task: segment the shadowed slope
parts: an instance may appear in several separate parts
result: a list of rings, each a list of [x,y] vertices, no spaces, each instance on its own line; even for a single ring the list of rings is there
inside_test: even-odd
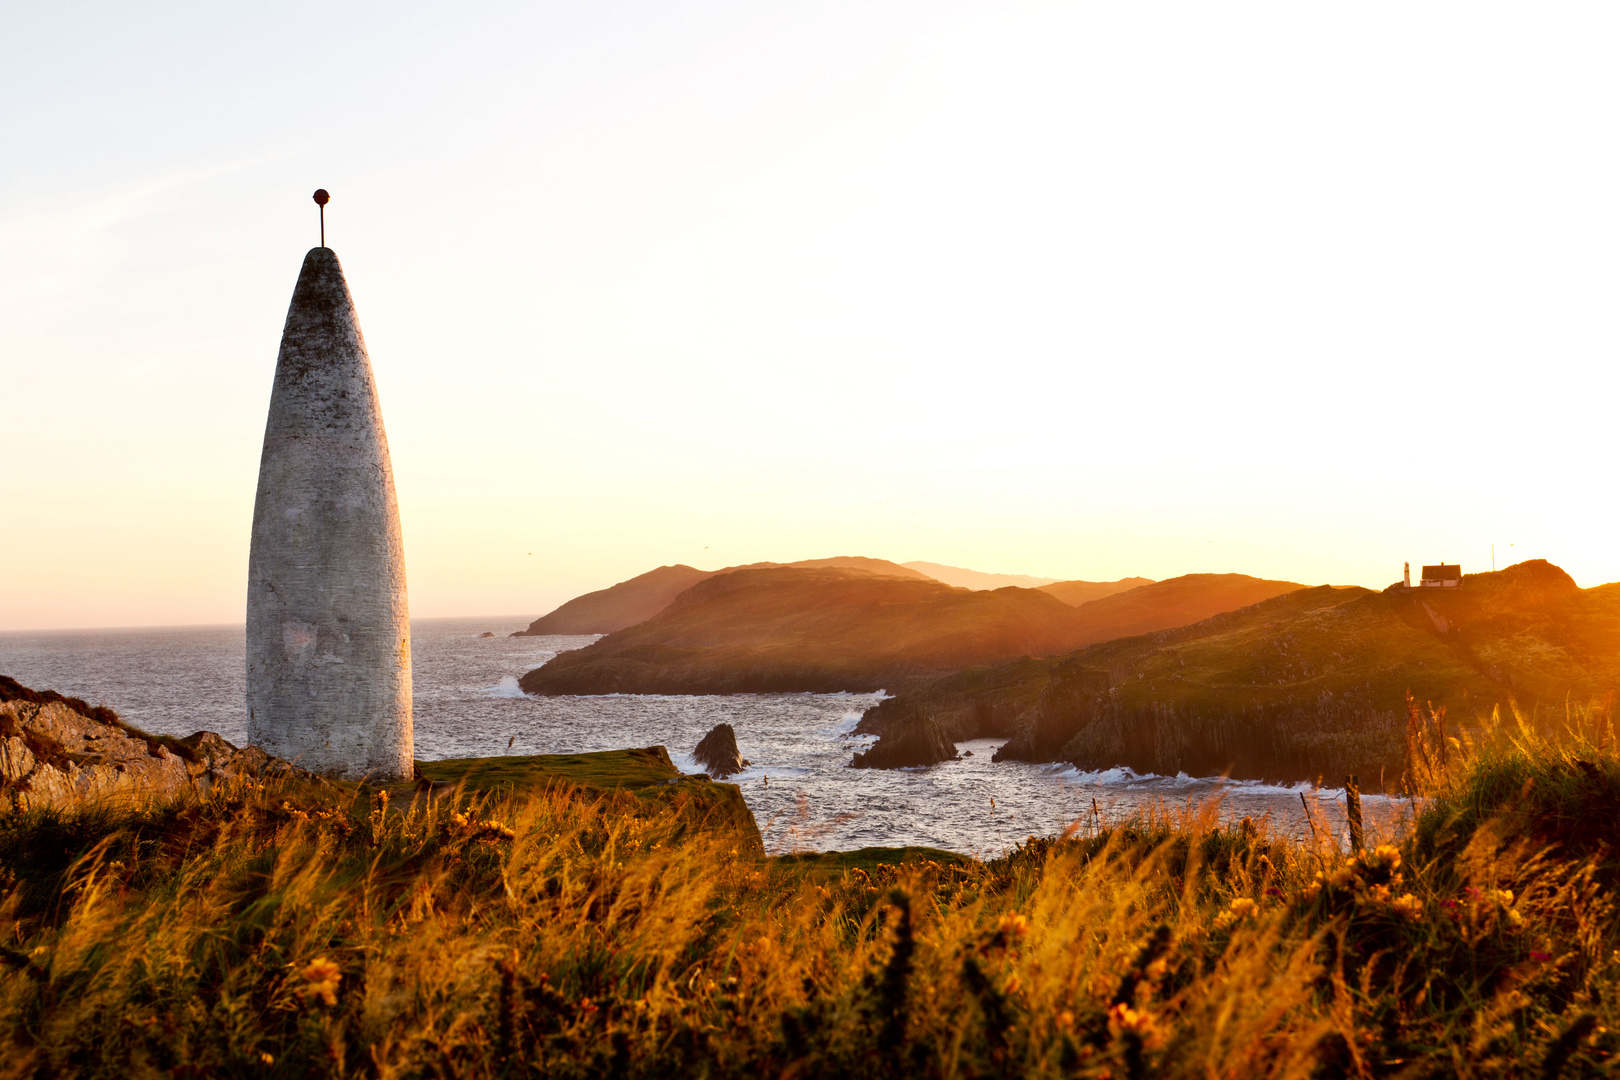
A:
[[[741,570],[707,580],[688,590],[654,619],[609,636],[584,649],[568,652],[523,677],[519,684],[528,693],[718,693],[800,691],[870,691],[917,681],[956,668],[992,659],[1065,651],[1086,638],[1075,610],[1035,590],[1011,589],[982,592],[955,589],[932,580],[891,578],[847,569],[783,568]]]
[[[1131,577],[1109,582],[1097,582],[1076,580],[1056,582],[1039,586],[1040,590],[1054,596],[1073,607],[1155,583],[1152,579],[1141,577]]]
[[[565,603],[550,613],[532,622],[528,628],[510,636],[605,634],[645,620],[660,612],[680,592],[714,575],[717,571],[704,571],[682,564],[661,567],[607,588],[582,595]]]
[[[1300,583],[1260,579],[1240,574],[1190,574],[1145,585],[1079,604],[1078,610],[1091,630],[1088,642],[1099,642],[1185,625],[1306,587]],[[1044,590],[1066,599],[1050,587]]]
[[[924,579],[928,576],[887,561],[855,556],[847,556],[787,564],[762,563],[705,571],[681,564],[661,567],[610,587],[574,598],[513,636],[608,634],[642,622],[661,612],[677,595],[701,581],[737,570],[786,565],[807,568],[839,567],[863,570],[894,577]]]
[[[1006,587],[1035,588],[1046,586],[1052,583],[1055,579],[1016,574],[996,574],[920,561],[913,561],[901,565],[949,585],[979,591]]]
[[[1086,769],[1125,765],[1143,772],[1213,774],[1230,768],[1239,776],[1290,779],[1357,772],[1374,787],[1381,770],[1391,786],[1401,774],[1407,691],[1419,701],[1449,706],[1456,722],[1471,723],[1476,715],[1513,702],[1527,710],[1550,702],[1561,713],[1566,694],[1580,704],[1620,689],[1620,589],[1610,585],[1582,591],[1558,568],[1538,559],[1494,574],[1470,575],[1459,590],[1303,589],[1181,628],[1095,645],[1050,662],[1032,661],[955,675],[871,709],[860,727],[877,732],[919,709],[936,714],[954,738],[1020,732],[1002,754],[1033,760],[1066,760]]]

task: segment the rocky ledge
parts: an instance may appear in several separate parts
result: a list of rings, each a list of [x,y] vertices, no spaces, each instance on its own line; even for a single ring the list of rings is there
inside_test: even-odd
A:
[[[900,768],[932,765],[943,761],[958,759],[954,743],[946,736],[939,724],[932,716],[914,715],[895,724],[866,753],[856,753],[849,766],[853,768]]]
[[[727,723],[719,723],[699,743],[693,752],[693,758],[713,779],[723,779],[740,772],[750,764],[748,760],[741,757],[732,726]]]
[[[198,732],[184,739],[151,735],[122,722],[112,710],[48,691],[34,691],[0,675],[0,811],[62,808],[89,803],[148,804],[194,792],[205,794],[223,780],[289,771],[293,767],[257,748],[239,749],[213,732]]]

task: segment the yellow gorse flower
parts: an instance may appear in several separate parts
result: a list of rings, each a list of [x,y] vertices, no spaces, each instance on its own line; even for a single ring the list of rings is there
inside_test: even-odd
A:
[[[306,984],[301,990],[306,1000],[312,1000],[318,997],[328,1006],[335,1005],[337,988],[342,976],[337,964],[323,955],[312,960],[301,973]]]
[[[1363,857],[1365,861],[1370,867],[1382,869],[1392,873],[1400,867],[1401,857],[1399,850],[1394,845],[1382,844]]]
[[[1390,905],[1393,910],[1406,917],[1414,920],[1421,916],[1423,904],[1419,898],[1411,894],[1405,894],[1392,901]]]

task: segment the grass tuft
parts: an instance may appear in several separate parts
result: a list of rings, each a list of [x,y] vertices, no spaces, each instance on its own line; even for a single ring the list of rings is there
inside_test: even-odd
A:
[[[1556,738],[1510,723],[1458,738],[1408,837],[1356,855],[1273,839],[1254,821],[1221,827],[1212,815],[1155,818],[1027,843],[987,863],[922,849],[766,858],[740,841],[698,784],[678,799],[571,783],[523,784],[515,774],[484,792],[448,777],[421,795],[287,778],[222,785],[205,799],[137,812],[27,813],[0,822],[0,1075],[87,1076],[902,1076],[1269,1077],[1601,1075],[1616,1063],[1620,971],[1608,807],[1620,784],[1614,743],[1585,719]]]

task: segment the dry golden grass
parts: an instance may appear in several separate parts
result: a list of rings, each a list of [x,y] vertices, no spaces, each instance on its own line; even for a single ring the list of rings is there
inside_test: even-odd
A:
[[[495,797],[448,795],[391,808],[376,793],[296,784],[242,785],[203,802],[141,814],[30,815],[1,824],[0,1073],[19,1076],[1182,1076],[1211,1077],[1600,1075],[1614,1059],[1620,964],[1609,892],[1614,815],[1574,830],[1559,814],[1586,814],[1620,794],[1614,741],[1576,730],[1555,744],[1525,733],[1455,745],[1410,841],[1352,857],[1198,819],[1143,821],[1102,833],[1031,842],[1001,860],[754,859],[721,829],[692,836],[680,811],[660,802],[560,785]]]

